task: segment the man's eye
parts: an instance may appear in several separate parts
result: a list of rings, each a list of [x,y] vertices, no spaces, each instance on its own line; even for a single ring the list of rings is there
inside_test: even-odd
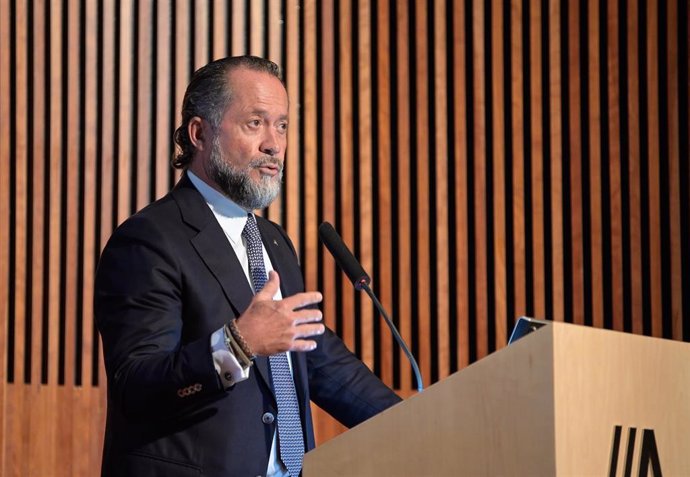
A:
[[[257,127],[261,125],[261,121],[257,119],[258,120],[254,120],[250,121],[249,125],[252,127]]]

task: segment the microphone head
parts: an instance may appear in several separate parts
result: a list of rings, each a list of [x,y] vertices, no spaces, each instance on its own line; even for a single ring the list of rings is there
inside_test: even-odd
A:
[[[357,290],[361,290],[363,286],[367,285],[372,281],[361,265],[347,247],[339,235],[330,223],[323,221],[318,230],[320,239],[333,256],[337,264],[349,278]]]

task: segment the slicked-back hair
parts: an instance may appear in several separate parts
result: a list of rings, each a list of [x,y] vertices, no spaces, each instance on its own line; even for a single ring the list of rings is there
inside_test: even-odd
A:
[[[178,147],[171,162],[172,166],[179,169],[186,169],[191,162],[195,148],[190,139],[188,132],[188,126],[191,119],[196,116],[208,120],[215,132],[220,125],[223,116],[232,99],[232,92],[229,83],[229,73],[236,69],[244,68],[255,71],[268,73],[282,81],[280,68],[276,64],[269,60],[253,56],[237,56],[223,58],[212,62],[199,69],[193,74],[184,96],[181,110],[182,122],[175,132],[173,138]]]

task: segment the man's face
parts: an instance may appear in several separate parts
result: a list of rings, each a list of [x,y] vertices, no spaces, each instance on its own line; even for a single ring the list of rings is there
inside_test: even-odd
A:
[[[230,73],[230,86],[232,93],[232,99],[223,117],[213,141],[210,153],[205,162],[204,167],[207,177],[213,181],[218,189],[239,205],[248,210],[260,209],[268,206],[280,193],[287,136],[288,106],[287,94],[281,82],[276,78],[266,73],[258,72],[243,68]]]

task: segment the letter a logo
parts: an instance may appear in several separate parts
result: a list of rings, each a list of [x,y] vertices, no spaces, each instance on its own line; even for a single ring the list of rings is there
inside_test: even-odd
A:
[[[651,465],[652,475],[656,477],[662,477],[662,474],[659,455],[654,432],[652,429],[644,429],[642,433],[642,441],[640,451],[638,473],[638,477],[647,477]],[[616,477],[619,457],[622,430],[622,426],[614,426],[614,433],[611,451],[611,456],[609,477]],[[629,428],[627,447],[625,455],[625,466],[623,476],[628,477],[632,476],[632,470],[634,459],[635,443],[637,432],[637,428]]]

